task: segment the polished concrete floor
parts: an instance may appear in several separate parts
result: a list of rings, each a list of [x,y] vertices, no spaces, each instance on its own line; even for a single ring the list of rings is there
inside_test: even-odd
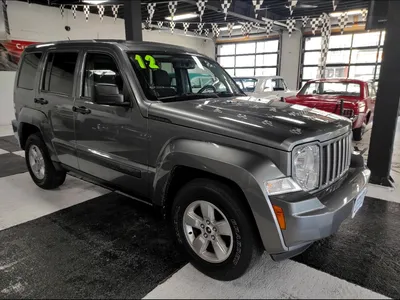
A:
[[[399,190],[390,190],[372,186],[364,205],[354,219],[347,220],[336,235],[316,243],[301,255],[290,260],[275,263],[265,254],[245,276],[232,282],[219,282],[209,278],[195,270],[175,248],[166,223],[149,207],[69,175],[65,184],[55,191],[44,191],[35,186],[27,173],[23,156],[10,135],[10,128],[0,128],[0,298],[231,298],[400,298],[400,204]],[[393,159],[393,173],[398,172],[400,148],[396,149]],[[362,143],[358,143],[359,148],[368,146],[368,131]]]

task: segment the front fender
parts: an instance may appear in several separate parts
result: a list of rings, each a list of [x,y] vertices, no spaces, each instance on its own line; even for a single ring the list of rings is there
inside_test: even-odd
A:
[[[264,187],[264,181],[284,176],[280,170],[266,157],[252,151],[230,147],[202,141],[180,139],[172,141],[165,146],[157,161],[153,186],[153,200],[155,205],[164,206],[165,195],[168,184],[171,179],[172,170],[178,166],[184,166],[204,171],[232,180],[240,187],[244,194],[249,205],[260,234],[265,250],[269,253],[279,253],[288,250],[283,241],[282,234],[273,211],[272,206]]]
[[[49,152],[52,161],[59,161],[57,156],[55,150],[54,146],[52,142],[53,138],[53,133],[51,129],[51,125],[46,115],[41,111],[26,107],[23,107],[18,114],[18,134],[20,141],[20,143],[22,146],[21,139],[24,133],[24,125],[27,124],[32,125],[38,128],[45,143]]]

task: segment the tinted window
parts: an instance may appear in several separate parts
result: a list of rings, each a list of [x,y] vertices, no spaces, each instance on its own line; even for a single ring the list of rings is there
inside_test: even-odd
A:
[[[18,82],[18,87],[24,88],[27,89],[33,89],[34,87],[35,78],[37,69],[42,55],[42,53],[31,53],[25,55],[22,63],[19,75]]]
[[[86,55],[85,71],[83,81],[83,87],[82,96],[87,97],[92,97],[95,84],[102,83],[114,84],[118,86],[121,95],[123,91],[123,81],[119,71],[116,64],[111,56],[104,54],[90,53]]]
[[[68,95],[72,95],[73,90],[74,74],[77,60],[78,56],[78,53],[56,52],[52,52],[54,53],[49,53],[47,61],[45,74],[43,82],[43,90],[51,92],[64,94]]]

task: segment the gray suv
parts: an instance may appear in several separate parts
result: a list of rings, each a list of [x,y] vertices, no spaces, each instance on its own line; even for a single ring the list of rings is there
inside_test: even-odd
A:
[[[275,261],[300,254],[315,241],[333,234],[347,217],[354,216],[363,203],[370,172],[365,167],[361,156],[353,153],[351,145],[351,122],[343,117],[298,105],[246,96],[227,73],[214,61],[192,50],[158,43],[94,40],[61,42],[29,46],[23,54],[16,77],[14,98],[16,119],[12,123],[21,148],[25,149],[27,166],[33,181],[43,189],[55,189],[63,183],[67,172],[72,172],[138,200],[146,202],[161,210],[170,225],[177,242],[186,253],[195,267],[211,277],[222,280],[230,280],[240,277],[264,249]],[[193,89],[191,80],[200,76],[208,80],[198,80],[202,86]]]

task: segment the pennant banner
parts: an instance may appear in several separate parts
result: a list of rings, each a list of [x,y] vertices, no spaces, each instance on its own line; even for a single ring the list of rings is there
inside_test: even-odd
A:
[[[309,17],[308,16],[304,16],[301,18],[302,22],[302,28],[308,27],[307,26],[309,20]]]
[[[206,6],[206,4],[208,0],[197,0],[197,3],[196,4],[199,12],[200,18],[200,22],[202,22],[202,17],[204,13]]]
[[[90,6],[88,5],[84,5],[83,9],[85,17],[86,22],[88,22],[90,13]]]
[[[112,8],[112,10],[114,18],[114,23],[115,23],[118,17],[118,13],[120,5],[113,5]]]
[[[190,23],[184,22],[183,25],[185,35],[187,35],[188,30]]]
[[[288,18],[286,21],[286,23],[288,31],[289,37],[291,37],[291,36],[296,24],[296,20],[292,18]]]
[[[344,30],[348,23],[348,14],[349,13],[345,12],[343,13],[339,16],[338,21],[339,27],[341,31],[341,34],[343,34]]]
[[[221,0],[221,5],[223,12],[225,15],[225,21],[227,18],[228,12],[230,5],[231,7],[232,0]]]
[[[319,18],[312,18],[310,22],[311,27],[312,31],[312,32],[315,36],[316,31],[318,28],[320,20]]]
[[[260,10],[261,6],[262,5],[264,0],[254,0],[252,1],[253,3],[255,15],[255,18],[259,17],[258,16],[258,11]]]
[[[105,8],[103,5],[97,5],[99,17],[101,22],[102,22],[104,18]]]
[[[71,9],[72,11],[73,19],[76,19],[77,13],[76,14],[77,10],[77,5],[72,5]]]
[[[60,11],[62,18],[64,18],[65,6],[63,3],[61,6],[60,4]]]
[[[272,20],[267,20],[266,23],[266,32],[268,36],[269,36],[272,30],[273,26],[273,24],[274,24]]]
[[[213,36],[218,38],[219,34],[220,34],[220,30],[218,26],[218,24],[214,23],[211,24],[212,28]]]
[[[319,77],[320,78],[325,78],[325,74],[327,58],[328,53],[329,49],[329,44],[331,32],[331,21],[329,16],[325,13],[324,13],[320,16],[321,26],[321,60],[318,71]]]
[[[147,6],[148,16],[147,20],[146,20],[149,25],[152,23],[152,19],[155,12],[155,8],[157,3],[148,3]]]

